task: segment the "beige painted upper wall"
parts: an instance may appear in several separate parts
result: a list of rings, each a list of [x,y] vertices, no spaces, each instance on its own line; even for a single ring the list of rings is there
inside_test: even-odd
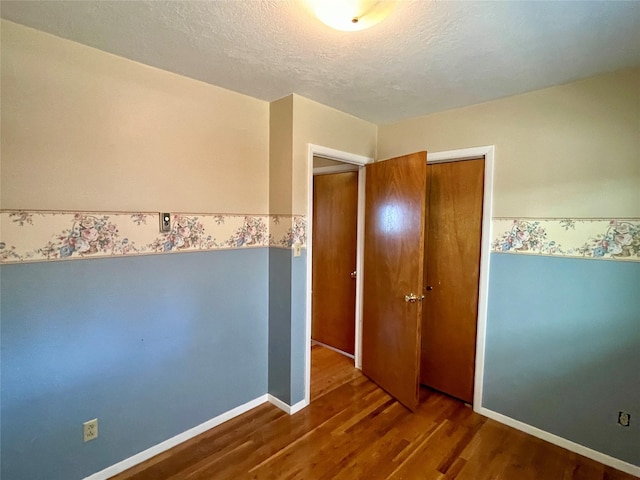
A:
[[[420,150],[435,152],[495,144],[494,205],[493,217],[560,217],[591,218],[640,217],[640,68],[593,77],[581,81],[468,107],[425,116],[379,127],[378,134],[378,159],[385,159]]]
[[[313,156],[313,167],[315,168],[328,167],[343,166],[345,164],[342,162],[330,159],[317,156]]]
[[[101,210],[245,213],[267,213],[269,205],[269,103],[150,67],[2,20],[1,175],[2,190],[1,205],[4,209]]]
[[[307,214],[308,186],[308,144],[313,144],[367,157],[375,158],[376,154],[377,129],[376,125],[353,116],[297,95],[293,95],[293,193],[293,214]]]
[[[292,210],[292,161],[293,127],[293,96],[289,96],[270,103],[270,153],[269,166],[270,184],[269,195],[270,199],[269,212],[273,214],[289,214]]]

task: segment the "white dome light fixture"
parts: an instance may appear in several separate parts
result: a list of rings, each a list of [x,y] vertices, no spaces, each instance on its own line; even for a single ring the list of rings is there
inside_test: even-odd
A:
[[[395,5],[395,0],[308,0],[316,16],[325,24],[334,29],[342,31],[357,31],[372,27],[386,18],[391,12]]]

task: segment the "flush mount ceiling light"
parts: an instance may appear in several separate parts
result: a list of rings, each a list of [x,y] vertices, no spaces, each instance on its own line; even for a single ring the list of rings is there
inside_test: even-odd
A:
[[[385,19],[391,12],[395,5],[395,0],[308,0],[316,16],[324,23],[330,27],[342,31],[354,31],[363,30],[373,26]]]

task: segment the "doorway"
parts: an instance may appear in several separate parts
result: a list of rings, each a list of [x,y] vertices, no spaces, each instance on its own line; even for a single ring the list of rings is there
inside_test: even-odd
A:
[[[313,216],[314,212],[313,184],[314,174],[331,174],[357,170],[357,196],[356,267],[355,272],[362,270],[363,256],[364,206],[365,165],[374,162],[372,158],[337,150],[317,145],[309,144],[308,157],[308,162],[307,245],[306,311],[305,342],[305,404],[309,404],[311,397],[311,360],[312,338],[312,304],[313,264],[314,250],[313,246],[314,230]],[[355,368],[360,368],[362,301],[362,278],[356,272],[355,284],[355,309],[353,317],[354,324],[354,353],[351,361]],[[321,159],[314,169],[314,158]]]
[[[493,170],[495,146],[486,146],[432,153],[428,154],[428,163],[435,163],[478,158],[484,156],[485,162],[482,227],[482,239],[480,257],[480,276],[476,339],[476,352],[473,399],[473,409],[478,412],[482,412],[482,382],[484,366],[488,291],[489,259],[490,257],[493,180]],[[308,201],[307,217],[309,221],[307,234],[309,239],[307,261],[307,279],[305,343],[305,405],[310,402],[311,348],[311,318],[312,230],[312,209],[313,155],[321,156],[359,166],[359,188],[358,257],[357,264],[358,272],[362,271],[363,259],[364,207],[365,165],[372,163],[374,159],[316,145],[309,144],[308,157]],[[361,369],[362,345],[362,275],[357,279],[356,312],[355,366]]]
[[[355,308],[357,271],[356,267],[357,235],[358,167],[342,164],[338,162],[314,156],[313,205],[313,218],[312,295],[312,341],[339,352],[354,359],[356,312]],[[339,171],[332,167],[339,167]]]
[[[490,263],[491,243],[491,224],[493,213],[493,176],[495,157],[495,145],[485,146],[438,152],[428,154],[428,164],[434,164],[461,161],[484,158],[481,235],[479,269],[479,279],[477,305],[477,317],[475,347],[475,368],[473,377],[473,396],[472,407],[474,412],[482,412],[483,383],[485,355],[485,346]]]
[[[363,372],[411,410],[418,406],[419,362],[421,353],[422,313],[424,296],[430,288],[423,292],[423,277],[425,206],[432,168],[427,169],[426,151],[375,163],[367,168],[367,191],[365,249],[364,288],[365,322],[363,332]],[[481,409],[481,375],[484,359],[484,330],[486,322],[486,284],[490,239],[492,159],[493,148],[484,151],[475,149],[440,156],[437,161],[469,160],[484,155],[486,164],[475,165],[474,193],[479,196],[476,200],[475,236],[479,236],[479,209],[482,213],[482,243],[480,249],[476,240],[473,268],[476,272],[480,260],[480,282],[479,295],[473,300],[479,311],[473,317],[474,327],[467,350],[468,385],[477,385],[473,394],[474,408]],[[463,214],[461,218],[438,220],[449,224],[454,234],[459,226],[467,220]],[[451,187],[464,192],[467,186],[454,182],[444,190],[447,196]],[[471,388],[467,388],[468,396],[452,392],[448,392],[471,403]],[[456,167],[474,162],[451,162]],[[474,356],[478,368],[473,373]],[[473,287],[478,291],[478,276]],[[430,154],[429,164],[434,160]],[[442,390],[447,388],[434,385]]]

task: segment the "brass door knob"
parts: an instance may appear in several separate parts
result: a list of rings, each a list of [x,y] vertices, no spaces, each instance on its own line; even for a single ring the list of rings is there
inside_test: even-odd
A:
[[[416,296],[415,294],[411,293],[410,294],[405,296],[405,302],[410,303],[415,303],[424,299],[424,295]]]

